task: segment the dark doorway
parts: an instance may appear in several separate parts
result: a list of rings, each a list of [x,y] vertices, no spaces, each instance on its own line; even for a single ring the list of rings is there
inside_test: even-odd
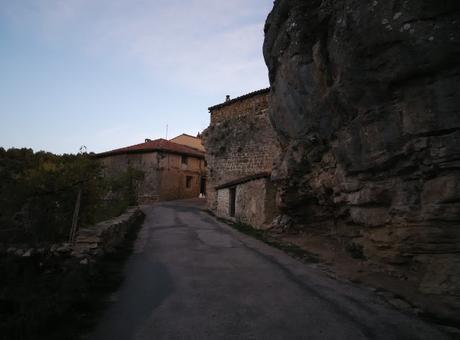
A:
[[[201,179],[200,190],[200,194],[205,195],[206,195],[206,177],[202,177]]]
[[[235,216],[236,198],[236,187],[229,189],[229,214],[232,218],[233,217]]]

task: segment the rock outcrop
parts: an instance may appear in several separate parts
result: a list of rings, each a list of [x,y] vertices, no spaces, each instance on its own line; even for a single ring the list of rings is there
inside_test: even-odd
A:
[[[298,227],[333,233],[339,236],[345,244],[360,248],[365,257],[381,265],[417,278],[420,292],[437,297],[449,306],[435,311],[438,316],[459,320],[460,290],[460,68],[460,2],[453,0],[430,1],[406,0],[373,1],[341,0],[333,1],[277,0],[266,24],[264,51],[272,88],[271,119],[283,148],[271,178],[279,183],[278,204],[284,214],[290,216]]]

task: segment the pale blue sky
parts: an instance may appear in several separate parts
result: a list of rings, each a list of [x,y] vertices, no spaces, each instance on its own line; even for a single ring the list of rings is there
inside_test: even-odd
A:
[[[262,56],[263,28],[264,22],[274,3],[270,0],[0,0],[0,147],[28,147],[60,153],[76,153],[81,145],[86,145],[89,151],[97,152],[141,142],[146,138],[164,138],[167,123],[169,127],[169,138],[182,133],[195,134],[208,126],[209,118],[208,107],[223,101],[227,93],[233,97],[268,86],[267,72]]]

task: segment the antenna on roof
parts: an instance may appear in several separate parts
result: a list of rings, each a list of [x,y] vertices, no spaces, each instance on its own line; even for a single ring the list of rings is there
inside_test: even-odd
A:
[[[166,140],[168,140],[168,123],[166,126]]]

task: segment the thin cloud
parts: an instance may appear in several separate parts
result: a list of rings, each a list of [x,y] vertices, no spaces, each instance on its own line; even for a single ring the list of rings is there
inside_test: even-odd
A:
[[[71,43],[87,53],[124,62],[134,62],[144,65],[145,69],[153,76],[180,87],[202,93],[221,93],[225,92],[240,93],[266,86],[268,82],[261,51],[263,38],[263,19],[270,9],[271,1],[255,0],[251,1],[245,0],[220,1],[210,0],[158,0],[154,1],[138,0],[43,0],[39,1],[26,0],[15,2],[9,1],[1,5],[0,14],[17,23],[27,22],[35,27],[38,34],[48,41],[59,41],[64,40]]]

